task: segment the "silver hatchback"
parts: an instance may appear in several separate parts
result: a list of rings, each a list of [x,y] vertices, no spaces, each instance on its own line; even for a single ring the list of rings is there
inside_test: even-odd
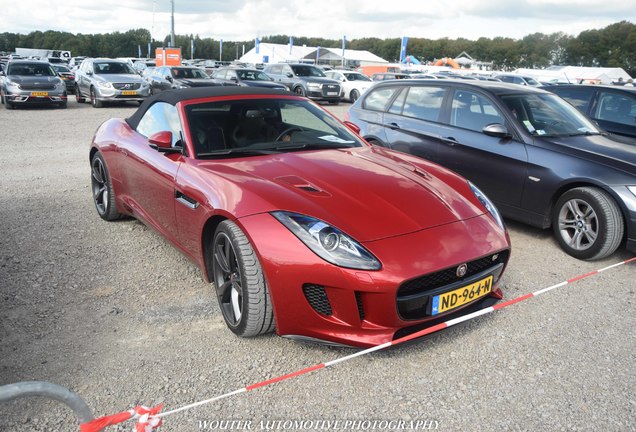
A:
[[[150,88],[147,82],[137,74],[129,64],[125,61],[109,59],[85,59],[76,73],[75,82],[75,91],[77,102],[84,102],[87,98],[95,108],[101,108],[105,102],[137,101],[140,105],[144,99],[150,95]]]

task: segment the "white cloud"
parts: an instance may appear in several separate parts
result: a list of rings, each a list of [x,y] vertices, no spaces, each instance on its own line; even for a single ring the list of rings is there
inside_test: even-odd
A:
[[[607,2],[600,5],[596,0],[460,0],[439,0],[388,2],[384,0],[175,0],[175,29],[178,34],[197,34],[202,37],[229,40],[248,40],[258,36],[285,34],[339,39],[345,33],[349,39],[365,37],[399,37],[404,35],[437,39],[441,37],[474,39],[500,36],[518,38],[537,32],[549,33],[560,31],[574,35],[583,30],[603,27],[621,20],[636,21],[636,9],[628,2]],[[161,39],[170,31],[170,0],[90,0],[59,2],[47,0],[25,0],[4,8],[2,31],[25,34],[37,30],[55,30],[76,33],[101,33],[141,28],[152,29],[155,39]]]

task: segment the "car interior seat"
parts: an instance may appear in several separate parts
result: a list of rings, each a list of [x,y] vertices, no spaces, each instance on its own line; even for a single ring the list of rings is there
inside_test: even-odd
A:
[[[202,120],[194,121],[191,125],[191,134],[197,154],[212,152],[227,149],[227,145],[223,129],[215,123],[208,120]]]
[[[261,142],[273,141],[278,135],[277,129],[266,120],[266,113],[260,109],[251,109],[247,108],[243,112],[236,125],[232,133],[232,141],[238,146],[243,146]]]

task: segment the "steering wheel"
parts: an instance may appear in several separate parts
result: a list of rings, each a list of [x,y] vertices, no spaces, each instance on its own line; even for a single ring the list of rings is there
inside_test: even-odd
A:
[[[277,142],[282,140],[282,138],[289,134],[290,138],[293,132],[302,132],[303,130],[302,128],[295,126],[293,126],[286,129],[278,135],[274,141]]]

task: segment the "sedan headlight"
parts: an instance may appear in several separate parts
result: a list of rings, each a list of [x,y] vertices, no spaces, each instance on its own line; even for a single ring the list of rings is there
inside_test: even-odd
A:
[[[485,194],[472,183],[468,182],[471,189],[474,194],[478,199],[481,203],[488,211],[492,216],[500,227],[505,230],[505,226],[504,225],[503,220],[499,212],[495,206]]]
[[[636,197],[636,186],[627,186],[631,193],[635,195]]]
[[[294,213],[281,211],[270,213],[285,226],[316,254],[328,262],[341,267],[364,270],[379,270],[381,266],[380,262],[368,251],[356,241],[338,229],[318,219],[312,217]]]
[[[112,83],[108,82],[101,81],[97,81],[96,83],[99,87],[104,88],[113,88],[113,87]]]
[[[307,84],[308,88],[312,89],[319,90],[322,88],[322,84],[318,83],[315,83],[311,82]]]
[[[5,83],[7,87],[7,88],[20,89],[20,85],[19,84],[8,79],[5,79]]]

